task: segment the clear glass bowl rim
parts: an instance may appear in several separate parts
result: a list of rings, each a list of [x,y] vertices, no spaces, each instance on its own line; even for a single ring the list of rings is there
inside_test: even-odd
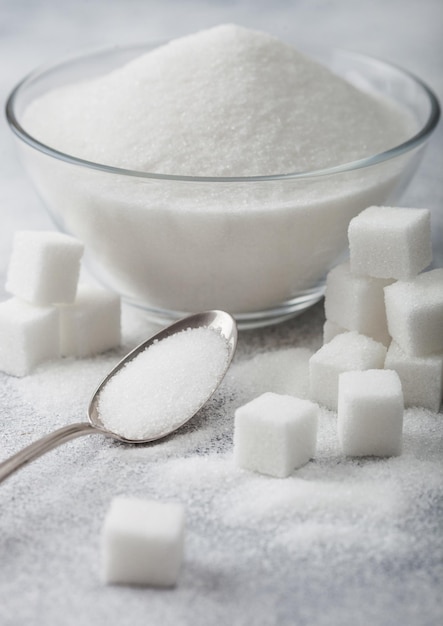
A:
[[[437,125],[440,117],[440,107],[438,99],[430,87],[413,73],[399,66],[373,56],[338,48],[329,49],[355,58],[375,62],[397,72],[416,83],[422,90],[428,99],[430,106],[429,116],[420,130],[408,140],[388,150],[365,158],[331,167],[317,170],[268,175],[229,177],[189,176],[146,172],[121,168],[90,161],[67,154],[42,143],[27,132],[19,122],[15,109],[16,100],[26,86],[54,69],[60,69],[67,63],[84,60],[88,57],[102,55],[120,50],[148,51],[166,42],[160,42],[156,44],[142,44],[127,46],[115,46],[86,51],[81,54],[70,55],[56,63],[51,63],[37,68],[24,77],[13,89],[6,101],[5,112],[7,121],[14,134],[25,143],[37,150],[51,157],[74,165],[122,176],[126,176],[163,181],[174,181],[200,183],[246,183],[310,178],[343,173],[375,165],[397,157],[419,147],[427,141]]]

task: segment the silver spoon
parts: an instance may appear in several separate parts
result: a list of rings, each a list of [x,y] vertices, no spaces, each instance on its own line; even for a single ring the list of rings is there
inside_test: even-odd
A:
[[[188,316],[172,324],[149,338],[134,349],[121,360],[102,381],[93,394],[88,407],[88,421],[77,423],[63,427],[29,445],[0,464],[0,483],[18,469],[54,448],[74,438],[89,434],[100,434],[111,437],[125,443],[135,444],[151,442],[165,437],[175,431],[194,416],[210,398],[216,390],[223,379],[235,352],[237,341],[237,327],[234,319],[227,312],[214,310]],[[211,328],[219,331],[226,340],[228,349],[228,357],[225,369],[220,374],[207,398],[200,405],[193,415],[186,417],[182,423],[147,439],[128,439],[106,429],[101,422],[97,409],[98,398],[101,391],[107,383],[121,368],[156,341],[161,340],[183,330],[202,327]]]

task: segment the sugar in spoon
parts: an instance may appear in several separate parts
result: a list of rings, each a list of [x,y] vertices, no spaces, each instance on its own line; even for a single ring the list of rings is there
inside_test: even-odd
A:
[[[219,386],[225,375],[235,352],[237,341],[237,326],[232,316],[223,311],[214,310],[191,315],[180,320],[163,329],[136,347],[119,362],[101,382],[91,397],[88,409],[88,421],[76,423],[63,427],[45,436],[24,448],[0,464],[0,483],[15,471],[56,447],[72,439],[89,434],[101,434],[125,443],[134,444],[147,443],[166,437],[182,426],[194,416],[210,398]],[[226,342],[227,356],[223,366],[218,370],[210,387],[205,395],[193,409],[192,414],[184,415],[183,419],[170,424],[163,425],[157,432],[150,432],[148,437],[131,439],[112,431],[104,426],[98,407],[100,394],[108,383],[127,365],[151,346],[180,332],[200,328],[207,328],[217,331]]]

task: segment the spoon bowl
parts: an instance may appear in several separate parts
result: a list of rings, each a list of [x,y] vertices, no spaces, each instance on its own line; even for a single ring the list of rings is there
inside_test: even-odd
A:
[[[213,310],[188,316],[170,325],[137,346],[120,361],[101,382],[93,394],[91,398],[88,410],[88,418],[91,425],[104,433],[110,432],[103,424],[98,408],[98,400],[103,389],[116,374],[124,367],[152,345],[175,334],[189,329],[204,328],[210,328],[219,332],[226,341],[228,352],[225,368],[221,371],[209,394],[198,406],[191,416],[187,416],[180,424],[170,428],[163,429],[151,437],[139,439],[131,439],[116,433],[110,433],[115,438],[126,443],[148,443],[166,437],[189,421],[206,403],[216,390],[223,379],[229,366],[235,351],[237,340],[237,330],[235,321],[231,315],[222,311]]]
[[[163,329],[140,344],[119,361],[97,387],[91,398],[88,409],[88,421],[77,423],[63,427],[36,441],[15,454],[0,464],[0,483],[21,467],[61,444],[77,437],[88,434],[101,434],[125,443],[134,444],[146,443],[158,440],[170,435],[192,418],[206,403],[214,393],[222,381],[228,369],[234,355],[237,343],[237,327],[234,318],[224,311],[212,310],[191,315],[184,318]],[[105,428],[98,410],[98,401],[100,394],[109,381],[124,367],[152,345],[173,335],[189,329],[209,328],[219,332],[226,342],[227,348],[227,357],[225,367],[220,372],[209,392],[196,408],[191,415],[187,415],[179,424],[175,423],[172,427],[162,429],[148,438],[130,439]]]

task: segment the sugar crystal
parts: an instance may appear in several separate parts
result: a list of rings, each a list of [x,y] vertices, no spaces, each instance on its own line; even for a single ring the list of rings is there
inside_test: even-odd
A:
[[[220,333],[210,328],[203,327],[179,332],[152,344],[131,361],[106,384],[100,395],[98,408],[101,419],[106,428],[128,439],[148,439],[169,431],[179,426],[194,414],[216,386],[226,367],[228,355],[227,342]]]

